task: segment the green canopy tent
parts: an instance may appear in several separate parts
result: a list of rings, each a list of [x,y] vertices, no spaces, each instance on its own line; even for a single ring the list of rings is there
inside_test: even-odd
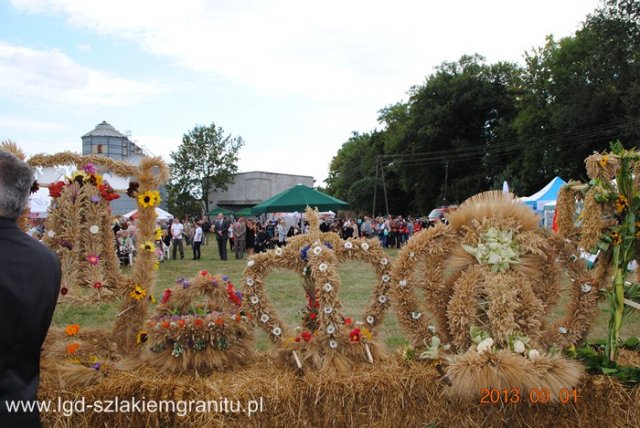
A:
[[[233,213],[233,211],[223,208],[219,207],[215,209],[208,212],[208,215],[211,216],[215,216],[219,214],[228,215],[234,214]]]
[[[350,208],[348,203],[301,184],[297,185],[278,194],[266,200],[252,208],[252,213],[256,215],[268,212],[291,212],[296,211],[303,212],[308,205],[313,208],[317,208],[321,211],[336,210],[344,210]]]
[[[235,212],[234,215],[236,217],[241,217],[239,216],[245,217],[252,216],[252,208],[250,207],[246,207],[241,209],[240,210]]]

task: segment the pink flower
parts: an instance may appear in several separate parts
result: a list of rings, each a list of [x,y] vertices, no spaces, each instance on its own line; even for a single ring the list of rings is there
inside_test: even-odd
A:
[[[90,254],[92,255],[87,256],[87,260],[89,264],[94,266],[98,264],[100,262],[100,258],[99,256],[95,254]]]
[[[91,163],[87,163],[83,168],[84,172],[85,172],[88,174],[96,174],[97,170],[95,166]]]

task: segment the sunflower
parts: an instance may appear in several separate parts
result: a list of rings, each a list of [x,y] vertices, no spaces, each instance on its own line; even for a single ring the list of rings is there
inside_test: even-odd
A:
[[[629,205],[628,199],[623,195],[621,193],[616,200],[615,203],[615,208],[617,213],[621,213],[628,209]]]
[[[605,154],[600,158],[599,163],[602,168],[604,168],[607,166],[609,158],[609,156]]]
[[[144,208],[156,206],[159,203],[161,199],[158,191],[147,191],[137,196],[139,205]]]
[[[155,251],[155,247],[154,243],[150,241],[147,241],[139,247],[145,252],[149,252],[150,253]]]
[[[155,240],[157,241],[162,239],[162,229],[160,228],[156,228],[155,231]]]
[[[622,241],[622,236],[617,232],[613,232],[611,235],[612,243],[614,246],[619,245]]]
[[[145,343],[147,341],[148,335],[146,331],[142,330],[139,330],[136,337],[136,343],[139,344]]]
[[[144,298],[146,294],[146,290],[141,287],[140,285],[136,285],[136,287],[129,293],[130,297],[137,301],[139,301],[143,298]]]

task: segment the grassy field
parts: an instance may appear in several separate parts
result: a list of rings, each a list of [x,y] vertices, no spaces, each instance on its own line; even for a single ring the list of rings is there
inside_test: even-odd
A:
[[[228,275],[234,284],[239,285],[242,272],[248,259],[222,261],[218,260],[216,244],[202,246],[202,260],[192,261],[190,250],[187,246],[184,260],[168,261],[161,264],[157,274],[156,297],[158,298],[166,288],[172,287],[178,278],[195,276],[200,270],[206,269],[213,274]],[[369,265],[362,262],[347,262],[338,267],[343,286],[340,293],[344,315],[360,321],[362,311],[368,301],[375,282],[375,276]],[[299,324],[298,312],[307,304],[300,278],[293,272],[277,269],[266,280],[265,287],[275,307],[292,328]],[[82,326],[109,328],[113,325],[114,317],[119,307],[119,301],[95,306],[82,306],[59,305],[54,315],[53,325],[63,326],[69,323],[78,323]],[[408,343],[399,327],[394,311],[390,309],[379,332],[380,337],[390,351]],[[605,311],[606,306],[602,304],[598,319],[590,335],[590,339],[600,339],[605,337],[609,315]],[[640,318],[638,312],[633,312],[625,321],[622,333],[623,338],[640,335]],[[263,350],[270,346],[262,330],[256,331],[258,349]],[[564,310],[561,303],[550,317],[554,319],[562,315]],[[398,250],[386,250],[391,258],[395,258]],[[565,302],[567,297],[563,296],[561,302]]]

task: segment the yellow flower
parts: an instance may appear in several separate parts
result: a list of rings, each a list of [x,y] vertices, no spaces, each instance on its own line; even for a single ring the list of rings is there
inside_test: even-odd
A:
[[[147,191],[139,195],[138,196],[138,203],[142,208],[152,207],[159,204],[161,200],[159,192],[156,190],[152,191]]]
[[[363,328],[361,331],[362,336],[365,340],[369,341],[373,339],[373,335],[371,331],[370,332],[367,328]]]
[[[136,287],[129,293],[130,297],[138,301],[145,297],[146,293],[146,290],[141,287],[142,286],[136,285]]]
[[[610,157],[606,154],[604,155],[603,155],[599,161],[600,166],[603,168],[605,168],[606,167],[608,162],[608,157]]]
[[[95,186],[101,186],[99,185],[103,184],[103,179],[102,175],[96,174],[94,175],[96,182]]]
[[[615,203],[615,208],[617,213],[621,213],[625,211],[629,207],[629,203],[627,199],[624,195],[620,194],[616,200]]]
[[[150,241],[146,241],[145,243],[140,246],[141,250],[145,251],[146,252],[154,252],[155,248],[155,247],[154,243]]]
[[[90,364],[94,364],[99,362],[99,360],[97,356],[96,355],[92,355],[89,360]]]
[[[153,266],[153,270],[158,270],[159,268],[159,262],[160,261],[156,260]]]
[[[158,228],[156,228],[155,231],[155,240],[161,240],[162,238],[162,229]]]
[[[147,332],[143,330],[142,330],[138,332],[136,338],[136,343],[139,344],[143,343],[147,341]]]
[[[620,244],[622,241],[622,236],[617,232],[613,232],[611,235],[612,240],[612,244],[615,246]]]

